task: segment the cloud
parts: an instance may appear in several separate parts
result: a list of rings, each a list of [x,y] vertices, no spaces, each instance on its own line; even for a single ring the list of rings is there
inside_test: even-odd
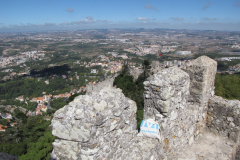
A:
[[[149,20],[149,18],[141,17],[136,18],[139,20],[145,20],[143,21],[148,20]]]
[[[233,5],[236,7],[240,7],[240,1],[238,1]]]
[[[70,12],[74,12],[74,10],[72,8],[68,7],[67,7],[66,11],[72,13]]]
[[[104,20],[99,20],[99,22],[107,24],[110,23],[112,23],[112,21]]]
[[[79,24],[77,25],[86,24],[94,23],[98,22],[98,20],[94,20],[92,16],[88,16],[88,17],[85,18],[87,19],[83,19],[79,21],[75,21],[68,23],[72,25],[75,24]]]
[[[54,23],[43,23],[42,26],[56,26],[56,24]]]
[[[59,25],[68,25],[69,24],[66,20],[66,22],[59,23]]]
[[[93,17],[91,16],[85,17],[89,20],[93,20]]]
[[[202,20],[209,20],[212,21],[217,19],[215,18],[209,18],[203,17]]]
[[[197,24],[205,24],[205,23],[198,21],[197,20]]]
[[[54,23],[50,23],[36,24],[26,23],[28,24],[23,25],[25,24],[17,25],[9,25],[9,27],[14,27],[16,28],[19,27],[17,28],[22,27],[49,27],[56,26],[56,24]]]
[[[86,24],[99,23],[108,24],[112,23],[112,21],[104,20],[96,20],[91,16],[89,16],[84,19],[78,21],[66,22],[59,23],[59,25],[63,26],[64,25],[82,25]]]
[[[157,11],[161,12],[160,11],[162,10],[160,10],[156,7],[155,7],[150,4],[147,4],[143,7],[146,9]]]
[[[209,8],[211,4],[211,2],[209,2],[201,8],[203,9],[201,10],[205,10]]]
[[[172,17],[169,19],[176,20],[180,20],[180,21],[184,19],[181,17]]]

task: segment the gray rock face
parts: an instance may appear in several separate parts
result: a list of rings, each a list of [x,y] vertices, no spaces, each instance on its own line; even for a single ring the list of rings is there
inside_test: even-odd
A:
[[[94,92],[90,95],[79,96],[74,99],[74,101],[55,112],[54,117],[52,121],[53,135],[60,138],[53,143],[54,149],[52,153],[52,158],[59,159],[77,159],[82,156],[82,159],[90,158],[111,157],[118,149],[114,147],[120,145],[125,137],[129,141],[136,136],[136,112],[137,108],[135,102],[125,97],[120,89],[116,89],[111,87],[107,87],[98,92]],[[128,136],[124,135],[128,134]]]

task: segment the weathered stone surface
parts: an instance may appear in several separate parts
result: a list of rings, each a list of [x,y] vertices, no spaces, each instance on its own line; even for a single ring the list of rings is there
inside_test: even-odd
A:
[[[64,107],[56,112],[52,121],[53,131],[53,135],[58,137],[53,144],[52,159],[127,159],[153,159],[219,159],[229,158],[231,148],[235,148],[233,152],[237,159],[240,148],[239,145],[240,136],[239,131],[240,119],[239,114],[240,112],[239,101],[228,101],[216,96],[212,97],[214,93],[214,81],[216,70],[216,62],[204,56],[192,62],[187,68],[187,73],[176,67],[165,69],[151,76],[148,80],[144,82],[144,119],[152,118],[160,125],[160,140],[144,137],[138,137],[136,127],[136,103],[122,95],[121,90],[110,87],[103,88],[99,91],[83,96],[76,97],[74,101]],[[233,142],[223,140],[224,143],[213,142],[212,138],[206,137],[200,137],[203,133],[206,123],[211,134],[219,134],[229,138],[237,142],[233,147]],[[196,143],[194,143],[198,137],[202,138]],[[205,145],[206,140],[210,141],[209,145]],[[208,151],[203,149],[211,147]],[[198,152],[201,148],[205,151]],[[213,152],[212,147],[216,147]],[[226,144],[231,146],[227,148]],[[222,146],[214,146],[218,144]]]
[[[160,144],[166,146],[159,150],[164,150],[164,154],[162,154],[165,158],[171,156],[171,152],[178,152],[180,148],[187,144],[192,144],[197,130],[197,126],[196,121],[198,120],[198,116],[193,115],[198,113],[198,111],[194,105],[188,105],[189,91],[190,79],[188,74],[180,69],[176,67],[171,68],[163,69],[162,71],[157,73],[150,77],[148,80],[144,82],[145,88],[144,97],[144,119],[152,118],[159,123],[160,129],[160,135],[161,139]],[[160,146],[157,147],[161,148]]]
[[[94,92],[90,95],[79,96],[74,99],[74,101],[55,112],[54,117],[52,121],[53,135],[59,137],[53,144],[54,149],[52,153],[52,158],[59,159],[79,159],[80,156],[83,159],[96,159],[96,157],[105,156],[112,157],[120,145],[123,145],[126,141],[130,142],[131,139],[137,135],[136,126],[136,114],[137,108],[135,102],[125,97],[120,89],[116,89],[112,87],[106,87],[98,92]]]
[[[54,148],[51,155],[52,160],[53,159],[64,159],[73,160],[77,159],[77,154],[79,150],[78,146],[78,142],[64,140],[60,140],[58,139],[53,142],[53,144]]]
[[[186,69],[186,72],[189,74],[191,82],[190,85],[190,97],[189,101],[194,102],[201,103],[204,105],[207,103],[208,99],[212,96],[214,92],[214,88],[215,76],[217,69],[217,62],[213,60],[206,56],[202,56],[189,63]]]
[[[226,137],[217,136],[213,134],[206,132],[204,132],[202,137],[201,137],[193,143],[194,144],[190,146],[186,146],[182,151],[178,153],[174,153],[173,158],[172,156],[171,160],[231,160],[232,158],[232,151],[234,143],[234,142],[229,139]]]
[[[112,87],[113,85],[114,80],[116,75],[113,77],[106,78],[104,81],[99,82],[95,84],[87,84],[86,87],[86,93],[90,93],[94,91],[94,92],[98,92],[105,87],[109,86]]]
[[[137,80],[139,76],[143,71],[142,69],[130,68],[129,69],[129,73],[132,77],[133,75],[133,80],[136,81]]]
[[[221,98],[223,97],[216,96],[212,96],[209,102],[208,108],[209,107],[208,111],[207,120],[207,125],[209,130],[214,133],[226,136],[228,136],[233,140],[236,142],[237,140],[238,133],[240,129],[240,122],[239,124],[240,117],[239,112],[240,114],[240,101],[236,100],[228,100]]]

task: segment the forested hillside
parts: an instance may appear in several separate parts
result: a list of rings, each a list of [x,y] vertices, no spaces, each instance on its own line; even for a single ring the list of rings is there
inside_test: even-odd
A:
[[[227,75],[221,74],[217,74],[215,80],[215,95],[217,95],[227,99],[235,99],[240,100],[240,74]]]
[[[4,132],[0,134],[0,152],[5,152],[13,155],[17,155],[19,160],[39,160],[44,159],[48,160],[50,158],[50,154],[53,148],[52,147],[52,143],[56,137],[52,136],[51,130],[52,130],[50,125],[51,121],[44,120],[43,116],[38,115],[38,116],[27,117],[24,113],[21,114],[17,117],[23,119],[18,121],[18,125],[13,127],[8,127],[8,129]]]

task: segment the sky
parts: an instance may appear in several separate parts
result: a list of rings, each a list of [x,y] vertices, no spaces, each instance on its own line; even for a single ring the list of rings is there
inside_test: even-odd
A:
[[[62,30],[93,29],[130,28],[157,28],[180,29],[207,30],[217,30],[240,31],[240,0],[159,0],[1,0],[0,21],[0,32],[35,31]]]

